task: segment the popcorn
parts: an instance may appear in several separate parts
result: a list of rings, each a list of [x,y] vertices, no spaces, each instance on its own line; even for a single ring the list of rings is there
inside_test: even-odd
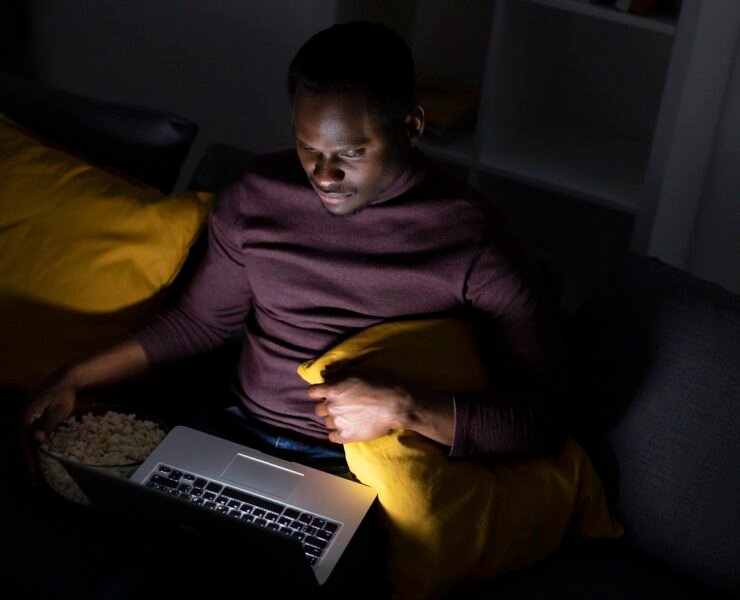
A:
[[[48,440],[40,444],[41,448],[53,456],[59,456],[77,461],[84,464],[106,467],[106,471],[127,478],[151,452],[166,434],[158,424],[148,420],[138,419],[132,414],[124,414],[108,410],[104,415],[85,414],[79,419],[73,415],[53,433]],[[84,504],[91,504],[61,464],[50,456],[39,452],[39,465],[45,479],[52,489],[68,500]]]

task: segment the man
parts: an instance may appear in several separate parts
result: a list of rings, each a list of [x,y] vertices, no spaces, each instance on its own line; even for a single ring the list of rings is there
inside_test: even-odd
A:
[[[197,277],[180,305],[129,341],[71,367],[37,393],[24,411],[26,420],[51,432],[72,410],[78,390],[126,379],[159,364],[215,348],[244,326],[245,332],[236,393],[255,420],[337,443],[372,439],[399,427],[413,429],[448,446],[453,455],[507,455],[547,451],[561,438],[563,382],[555,359],[553,331],[530,266],[499,220],[487,222],[473,192],[439,172],[414,149],[424,125],[423,109],[413,104],[413,61],[402,38],[379,26],[347,23],[317,34],[299,51],[290,68],[289,83],[296,150],[258,160],[242,179],[222,193],[209,223],[210,248]],[[472,312],[488,320],[487,353],[494,358],[494,388],[487,394],[442,395],[354,377],[307,390],[295,372],[296,365],[318,355],[347,335],[387,319]]]
[[[158,365],[213,349],[243,330],[242,348],[234,390],[238,405],[230,412],[264,439],[292,440],[302,448],[314,448],[304,456],[342,456],[340,443],[375,439],[397,428],[412,429],[450,448],[450,456],[509,456],[548,452],[564,438],[563,402],[567,389],[559,362],[557,336],[531,262],[494,211],[483,210],[475,192],[429,163],[415,146],[424,129],[424,111],[413,103],[414,66],[409,49],[398,35],[380,26],[353,22],[320,32],[303,46],[291,64],[288,78],[296,149],[255,160],[240,179],[221,193],[209,221],[209,249],[183,301],[129,340],[66,369],[32,397],[23,416],[42,438],[71,413],[79,390],[130,378]],[[336,372],[327,383],[307,388],[296,372],[297,365],[319,355],[349,335],[383,321],[431,316],[469,316],[480,324],[482,350],[491,370],[492,389],[482,393],[443,393],[405,387],[402,383]]]

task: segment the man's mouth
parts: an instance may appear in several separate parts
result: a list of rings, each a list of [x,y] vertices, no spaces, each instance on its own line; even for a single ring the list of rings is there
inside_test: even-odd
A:
[[[348,198],[354,194],[352,192],[334,191],[325,191],[317,186],[313,185],[314,189],[321,199],[321,200],[327,204],[340,204]]]

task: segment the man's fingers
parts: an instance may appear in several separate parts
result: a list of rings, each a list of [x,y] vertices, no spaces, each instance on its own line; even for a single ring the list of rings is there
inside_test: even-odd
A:
[[[21,416],[21,428],[28,440],[32,435],[37,441],[41,442],[45,440],[47,436],[43,430],[49,418],[48,411],[48,405],[42,400],[37,400],[28,404],[22,409]]]
[[[359,384],[366,383],[362,379],[355,376],[347,377],[342,377],[327,383],[317,384],[309,386],[308,393],[309,398],[314,399],[335,398],[345,394]]]
[[[332,430],[336,429],[336,423],[334,417],[330,415],[329,405],[326,401],[318,403],[315,407],[315,414],[320,417],[324,417],[324,424],[327,429]]]
[[[317,384],[308,387],[308,394],[309,398],[316,400],[323,400],[329,397],[334,395],[336,390],[333,385],[325,384]]]
[[[312,385],[308,387],[307,393],[308,397],[315,400],[319,400],[325,398],[325,393],[324,389],[328,387],[323,384],[315,384],[317,385]]]
[[[368,409],[366,404],[360,400],[353,403],[343,403],[339,401],[332,401],[331,403],[327,403],[327,410],[328,414],[337,415],[343,415],[350,416],[365,413]]]
[[[66,407],[56,404],[48,404],[41,409],[37,409],[28,413],[32,418],[28,420],[24,419],[25,426],[32,431],[32,435],[37,441],[42,442],[46,440],[59,426],[68,416]]]
[[[46,407],[45,402],[37,400],[29,403],[22,409],[21,416],[21,423],[26,426],[30,426],[42,416]]]
[[[57,404],[47,407],[46,416],[41,430],[47,437],[51,435],[68,416],[68,412],[65,406]]]
[[[345,443],[345,439],[339,432],[332,430],[330,432],[328,437],[330,441],[336,443],[340,444]]]
[[[326,428],[332,431],[337,429],[337,426],[335,421],[333,417],[329,416],[324,419],[324,424]]]

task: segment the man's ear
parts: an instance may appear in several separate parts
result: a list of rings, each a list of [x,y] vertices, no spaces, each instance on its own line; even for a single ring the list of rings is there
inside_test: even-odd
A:
[[[408,113],[404,120],[404,132],[409,148],[414,147],[423,133],[425,124],[425,114],[423,109],[421,106],[417,105]]]

